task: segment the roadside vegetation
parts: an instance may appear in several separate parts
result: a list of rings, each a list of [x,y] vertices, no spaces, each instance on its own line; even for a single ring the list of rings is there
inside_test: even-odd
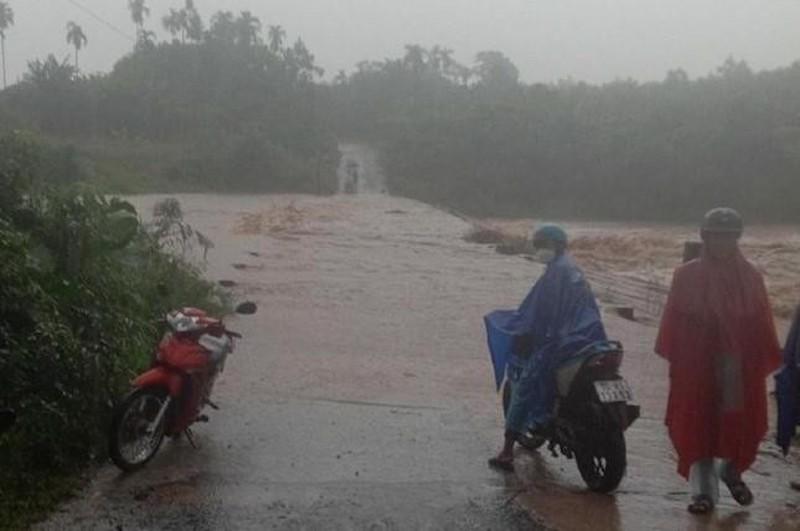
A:
[[[22,528],[42,515],[76,485],[76,479],[87,464],[104,457],[106,432],[113,404],[123,395],[133,374],[145,366],[161,331],[153,321],[173,307],[189,305],[224,311],[225,300],[192,263],[190,249],[209,244],[202,236],[185,225],[176,201],[163,202],[152,225],[142,225],[133,207],[125,201],[98,195],[68,184],[52,185],[53,175],[70,173],[70,165],[61,166],[61,149],[46,146],[33,135],[19,132],[0,137],[0,318],[0,407],[13,407],[19,419],[11,431],[0,436],[0,520],[3,528]]]

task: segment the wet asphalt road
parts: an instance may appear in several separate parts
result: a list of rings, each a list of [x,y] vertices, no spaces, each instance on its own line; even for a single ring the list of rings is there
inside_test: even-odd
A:
[[[800,495],[785,487],[800,470],[779,457],[768,444],[749,478],[757,496],[756,504],[745,512],[724,498],[717,516],[699,520],[686,514],[686,485],[674,472],[674,459],[662,425],[667,379],[667,367],[651,353],[654,328],[606,315],[608,332],[626,343],[625,371],[643,407],[644,415],[628,433],[629,473],[616,496],[587,494],[571,460],[521,453],[517,475],[506,476],[487,469],[486,459],[497,450],[503,426],[485,346],[481,316],[495,307],[515,307],[540,272],[538,266],[461,240],[469,225],[459,219],[416,202],[382,196],[320,198],[179,196],[188,220],[216,243],[209,255],[208,278],[235,281],[234,294],[258,302],[260,313],[230,323],[246,336],[218,382],[216,400],[223,410],[210,412],[211,422],[195,429],[199,450],[182,441],[166,441],[158,457],[144,470],[128,477],[109,466],[101,469],[83,494],[66,506],[40,529],[546,529],[800,529]],[[146,213],[157,198],[143,196],[134,201]]]
[[[289,209],[290,198],[181,196],[188,222],[208,235],[216,245],[209,253],[208,277],[236,281],[236,295],[257,301],[260,311],[253,317],[232,319],[231,327],[245,335],[214,391],[220,411],[208,411],[211,421],[194,429],[200,449],[193,449],[186,440],[165,442],[160,453],[143,471],[126,477],[111,466],[101,469],[87,490],[41,529],[536,529],[526,511],[513,502],[520,483],[489,470],[484,463],[494,448],[500,426],[480,318],[490,305],[514,301],[519,295],[508,285],[508,273],[486,267],[499,258],[488,249],[471,246],[460,239],[467,226],[462,221],[418,203],[382,197],[301,198]],[[154,198],[135,200],[148,213]],[[240,226],[244,214],[251,214],[250,227]]]

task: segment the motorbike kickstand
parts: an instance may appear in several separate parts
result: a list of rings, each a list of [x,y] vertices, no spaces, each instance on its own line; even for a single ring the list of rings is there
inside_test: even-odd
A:
[[[191,429],[187,428],[184,432],[186,436],[187,439],[192,447],[196,450],[198,449],[198,445],[196,443],[194,439],[194,435]]]
[[[219,410],[221,408],[207,397],[205,400],[205,403],[213,409],[215,410]]]

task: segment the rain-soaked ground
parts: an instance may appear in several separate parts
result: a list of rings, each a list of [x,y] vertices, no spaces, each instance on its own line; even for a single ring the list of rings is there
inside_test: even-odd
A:
[[[655,328],[606,313],[607,328],[628,347],[624,369],[643,407],[643,416],[628,433],[629,474],[613,497],[587,493],[571,460],[521,452],[517,474],[508,476],[487,469],[486,460],[499,446],[503,426],[486,351],[482,316],[492,308],[516,306],[540,272],[539,266],[462,240],[469,227],[465,221],[417,202],[383,196],[337,196],[331,198],[179,195],[188,222],[208,235],[216,245],[208,254],[207,274],[211,279],[236,281],[235,293],[260,304],[258,315],[232,319],[232,327],[246,336],[218,382],[215,399],[222,409],[210,412],[211,423],[196,427],[197,450],[184,441],[166,441],[159,455],[145,470],[127,477],[110,466],[101,469],[86,490],[40,529],[545,529],[579,530],[720,529],[800,529],[800,494],[789,490],[789,480],[800,476],[800,467],[782,459],[769,443],[748,476],[757,498],[751,509],[738,508],[726,495],[714,517],[696,518],[686,514],[687,486],[676,474],[673,455],[662,424],[667,382],[667,366],[651,352]],[[135,199],[142,212],[149,212],[157,196]]]

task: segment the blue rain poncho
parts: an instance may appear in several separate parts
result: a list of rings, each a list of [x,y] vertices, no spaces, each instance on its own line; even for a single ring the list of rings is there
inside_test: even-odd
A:
[[[555,396],[555,370],[560,362],[592,343],[607,340],[595,298],[582,272],[568,254],[561,254],[548,264],[545,271],[517,310],[497,310],[484,317],[497,389],[499,390],[507,374],[514,382],[511,406],[507,415],[507,429],[521,434],[531,425],[544,422],[549,418]]]
[[[800,408],[798,408],[798,395],[800,391],[800,382],[798,376],[798,364],[800,360],[800,307],[797,312],[784,348],[783,357],[783,366],[776,376],[776,393],[778,404],[778,418],[777,443],[786,454],[796,431],[796,427],[800,421]]]

